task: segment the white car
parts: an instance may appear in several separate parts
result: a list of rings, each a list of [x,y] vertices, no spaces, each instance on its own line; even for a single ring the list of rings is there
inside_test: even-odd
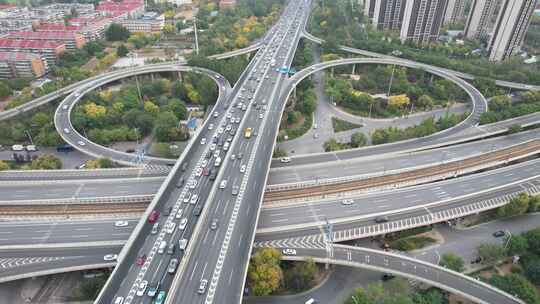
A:
[[[180,219],[182,217],[183,213],[183,209],[179,209],[176,214],[175,217],[176,219]]]
[[[196,169],[196,176],[201,176],[202,174],[202,170],[203,172],[202,167],[201,169],[200,167]]]
[[[342,201],[342,205],[347,205],[345,206],[351,205],[355,202],[354,201],[353,199],[345,199],[343,200]]]
[[[79,144],[77,145],[84,146],[85,146],[85,142],[81,141],[76,142]]]
[[[292,160],[288,157],[284,157],[280,159],[280,162],[283,163],[288,163]]]
[[[243,173],[245,173],[246,169],[246,165],[242,165],[240,168],[240,172]]]
[[[189,186],[189,189],[195,189],[197,185],[197,180],[192,180]]]
[[[206,138],[202,138],[201,141],[201,145],[205,145],[206,143]]]
[[[64,133],[69,134],[70,132],[71,131],[67,128],[65,128],[63,129]]]
[[[226,115],[227,119],[231,119],[232,118],[232,114],[230,113],[231,112],[227,113],[227,117]]]
[[[174,222],[169,222],[169,224],[166,229],[166,233],[171,234],[173,233],[175,228],[176,228],[176,223]]]
[[[227,185],[227,180],[222,180],[219,186],[220,189],[225,189]]]
[[[208,165],[208,161],[209,160],[205,159],[201,162],[201,167],[203,167],[203,168],[207,166]]]
[[[190,204],[196,205],[195,204],[197,203],[198,199],[198,195],[196,194],[195,194],[191,197]]]
[[[221,127],[220,127],[217,132],[219,133],[217,134],[222,134],[224,131],[225,130]]]
[[[210,151],[214,151],[216,148],[216,144],[211,144],[210,149]]]
[[[144,296],[146,289],[148,285],[148,281],[144,280],[139,284],[136,294],[140,297]]]
[[[265,114],[261,113],[259,115],[259,119],[263,119],[264,115]]]
[[[114,224],[115,227],[123,227],[128,226],[129,222],[128,224],[128,221],[127,221],[121,220],[123,221],[116,221]]]
[[[286,248],[282,250],[283,255],[296,255],[296,253],[297,253],[295,249],[287,248]]]
[[[212,130],[214,128],[214,124],[211,123],[210,125],[209,123],[208,130]]]
[[[188,220],[187,218],[182,218],[179,225],[178,229],[180,230],[184,230],[186,227]]]
[[[234,160],[236,159],[236,155],[234,154],[231,155],[231,160],[235,161]]]
[[[69,108],[69,104],[64,104],[62,107],[63,110],[67,110]]]
[[[104,256],[104,261],[116,261],[118,257],[118,255],[116,254],[108,254]]]
[[[189,192],[187,192],[184,197],[183,200],[184,203],[188,203],[191,197],[191,193]]]
[[[220,115],[219,114],[218,112],[214,112],[213,117],[216,118]]]

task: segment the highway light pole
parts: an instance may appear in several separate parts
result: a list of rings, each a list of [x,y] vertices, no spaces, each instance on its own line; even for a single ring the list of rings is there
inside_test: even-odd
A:
[[[199,55],[199,46],[198,41],[197,24],[197,19],[198,18],[194,17],[194,29],[195,39],[196,55]]]
[[[333,225],[329,222],[327,218],[325,218],[324,234],[325,238],[327,259],[327,263],[325,265],[325,269],[328,269],[329,266],[328,262],[333,256],[333,250],[332,246],[333,240]]]

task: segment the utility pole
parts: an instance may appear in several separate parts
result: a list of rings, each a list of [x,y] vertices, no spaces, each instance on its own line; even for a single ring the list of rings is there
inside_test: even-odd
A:
[[[393,65],[393,67],[391,77],[389,83],[389,85],[387,93],[387,97],[390,97],[391,86],[392,86],[394,75],[395,69],[395,65]]]
[[[29,131],[27,130],[25,130],[25,132],[27,135],[29,139],[31,144],[34,145],[33,140]]]
[[[199,55],[199,49],[197,27],[197,20],[195,16],[194,19],[194,29],[195,39],[196,55]]]

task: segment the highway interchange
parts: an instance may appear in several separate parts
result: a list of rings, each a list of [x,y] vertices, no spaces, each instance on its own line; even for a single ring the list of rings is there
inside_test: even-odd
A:
[[[7,224],[15,230],[2,229],[1,239],[6,245],[74,243],[73,239],[82,238],[85,242],[98,242],[92,251],[102,258],[84,256],[81,243],[70,250],[63,246],[39,250],[42,256],[55,258],[47,263],[76,267],[83,265],[104,266],[103,253],[118,252],[124,240],[128,240],[120,255],[120,263],[96,303],[109,303],[118,296],[125,297],[125,303],[150,303],[150,298],[134,296],[143,277],[153,287],[160,281],[160,289],[171,291],[167,299],[168,303],[239,303],[242,295],[245,274],[268,176],[274,140],[286,98],[291,92],[296,80],[308,76],[311,72],[331,66],[356,63],[404,64],[396,59],[351,59],[327,63],[297,73],[292,80],[287,80],[270,65],[271,58],[279,65],[289,66],[309,13],[309,1],[289,4],[281,20],[265,38],[264,45],[231,91],[223,77],[209,71],[203,71],[212,76],[220,88],[220,96],[208,119],[163,182],[162,171],[151,177],[128,180],[121,173],[110,194],[116,196],[157,194],[140,222],[134,218],[124,230],[102,221],[86,222],[42,223],[43,229],[38,226]],[[354,196],[355,204],[341,207],[340,198],[282,208],[262,209],[256,245],[275,245],[286,238],[292,241],[280,245],[301,244],[302,240],[310,239],[315,244],[313,248],[306,248],[307,255],[319,257],[324,243],[319,227],[325,218],[335,223],[335,241],[351,239],[442,221],[445,213],[449,219],[477,212],[471,206],[482,200],[494,200],[490,208],[506,203],[495,199],[526,190],[537,194],[539,161],[530,162],[463,178],[389,192]],[[468,119],[457,127],[432,136],[407,142],[340,153],[293,158],[296,168],[275,169],[276,180],[294,183],[302,179],[309,180],[318,179],[320,175],[309,171],[309,161],[315,163],[328,158],[339,161],[376,154],[385,154],[398,160],[386,168],[387,159],[381,158],[370,166],[357,162],[353,168],[365,168],[365,172],[351,168],[351,174],[362,174],[407,168],[413,164],[436,163],[439,155],[435,152],[409,153],[423,148],[448,144],[449,140],[461,141],[465,138],[487,136],[485,131],[475,132],[479,114],[486,110],[488,104],[478,91],[450,73],[433,70],[429,72],[450,77],[468,91],[473,101],[473,110]],[[66,98],[58,108],[55,121],[58,130],[67,141],[79,145],[78,149],[95,156],[108,156],[123,164],[133,163],[133,156],[112,151],[93,144],[76,132],[63,132],[71,126],[68,113],[83,94],[109,81],[139,73],[128,72],[120,76],[89,81]],[[237,108],[235,113],[241,120],[232,139],[231,152],[224,151],[222,167],[214,183],[194,173],[205,161],[209,146],[200,144],[203,137],[209,139],[227,125],[225,113],[233,110],[242,94],[247,107],[245,113]],[[486,287],[466,284],[462,276],[442,271],[442,276],[449,275],[440,287],[458,292],[484,303],[518,303],[515,299]],[[51,183],[56,190],[50,192],[52,200],[74,193],[78,196],[101,194],[111,180],[82,182],[77,180]],[[177,244],[180,238],[190,239],[185,254],[176,255],[180,260],[180,266],[175,277],[166,273],[170,256],[155,253],[162,240]],[[474,147],[475,143],[459,146],[465,148],[448,153],[449,158],[460,158],[474,150],[480,153],[535,138],[534,131],[495,141],[491,149]],[[163,211],[170,206],[172,210],[168,218],[160,217],[160,231],[154,236],[150,235],[151,225],[145,220],[153,209]],[[175,216],[181,207],[189,222],[183,231],[175,229],[171,236],[165,232],[165,223],[178,222]],[[8,184],[13,201],[24,200],[37,194],[29,189],[16,189],[20,180]],[[253,101],[266,100],[267,110],[255,111],[246,95],[253,95]],[[380,214],[388,214],[391,222],[373,227],[373,218]],[[193,205],[181,202],[187,194],[198,194],[199,198]],[[244,138],[243,130],[249,126],[259,133],[250,139]],[[201,296],[196,292],[202,279],[208,280],[208,285]],[[396,266],[381,264],[399,274],[400,257],[396,257]],[[141,267],[135,265],[135,260],[143,254],[148,256]],[[199,206],[204,206],[198,220],[192,211]],[[22,257],[25,252],[6,251],[5,254]],[[149,158],[150,163],[170,163],[170,161]],[[208,228],[215,219],[220,219],[216,230]],[[422,278],[433,284],[434,280],[426,272]],[[217,189],[222,180],[228,180],[224,190]],[[287,178],[293,175],[304,167],[306,174]],[[188,190],[192,180],[198,180],[197,185]],[[217,157],[211,155],[207,163],[212,164]],[[230,193],[233,186],[239,187],[236,194]],[[243,159],[230,158],[243,153]],[[465,212],[448,213],[456,208]],[[13,267],[6,275],[17,273]],[[98,155],[86,148],[98,149]],[[379,252],[374,259],[384,258]],[[173,70],[186,69],[174,65]],[[117,240],[117,244],[102,245]],[[83,183],[95,184],[94,188]]]

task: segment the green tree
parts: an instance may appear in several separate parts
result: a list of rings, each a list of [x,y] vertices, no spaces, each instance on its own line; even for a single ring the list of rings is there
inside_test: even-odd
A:
[[[6,83],[2,82],[0,82],[0,99],[3,98],[5,98],[11,95],[12,94],[12,90]]]
[[[477,249],[479,257],[481,258],[483,263],[486,264],[493,264],[501,260],[505,257],[506,253],[506,251],[504,247],[500,245],[496,244],[481,244]]]
[[[529,304],[537,304],[540,300],[538,293],[535,286],[522,276],[517,274],[509,274],[504,276],[496,275],[492,276],[489,280],[489,283],[496,287],[509,293],[516,296],[524,301]]]
[[[116,50],[117,57],[122,57],[126,56],[129,52],[128,48],[123,44],[121,44]]]
[[[527,193],[521,193],[516,197],[511,199],[509,203],[497,209],[497,215],[501,217],[505,217],[518,215],[523,214],[527,212],[529,207],[529,197]]]
[[[106,29],[105,34],[105,36],[108,41],[123,41],[127,40],[130,36],[130,32],[124,27],[121,24],[113,23]]]
[[[176,129],[178,124],[178,120],[175,115],[171,112],[163,112],[158,115],[156,121],[155,127],[155,131],[156,139],[161,142],[168,142],[174,139],[172,135]]]
[[[418,107],[426,109],[428,108],[432,108],[434,104],[434,102],[432,98],[428,95],[421,95],[415,103]]]
[[[178,119],[183,120],[187,119],[188,115],[188,113],[187,109],[185,105],[181,100],[177,98],[172,98],[174,99],[170,99],[167,105],[166,110],[174,113]]]
[[[47,154],[45,154],[32,161],[30,165],[30,168],[34,170],[52,170],[61,169],[62,167],[62,163],[60,159],[53,155]]]
[[[446,253],[441,256],[441,261],[440,259],[439,265],[458,272],[462,272],[464,269],[464,263],[463,259],[459,256],[453,253]]]
[[[517,235],[515,236],[511,236],[507,237],[508,246],[507,249],[509,255],[521,255],[526,253],[529,247],[528,242],[525,236],[521,235]]]
[[[327,152],[337,151],[341,149],[341,145],[336,139],[332,138],[323,143],[323,147],[326,153]]]
[[[521,262],[526,276],[530,281],[536,285],[540,284],[540,257],[535,255],[528,255],[523,258]]]
[[[351,135],[351,146],[354,148],[365,146],[367,142],[366,136],[361,132],[356,132]]]
[[[303,290],[312,286],[318,271],[317,265],[315,263],[312,259],[309,259],[305,262],[299,262],[295,263],[293,267],[285,273],[285,283],[287,287],[296,290]]]
[[[32,125],[33,125],[38,128],[43,128],[51,122],[51,117],[45,113],[43,112],[37,112],[32,118]]]
[[[265,248],[256,252],[251,259],[248,269],[248,280],[254,294],[260,296],[268,295],[278,289],[283,279],[283,273],[280,267],[280,260],[281,254],[278,250],[271,248]]]
[[[496,112],[503,111],[510,107],[511,105],[511,99],[509,96],[505,95],[498,95],[500,96],[495,96],[491,98],[489,105],[489,107],[490,111],[494,111]]]

